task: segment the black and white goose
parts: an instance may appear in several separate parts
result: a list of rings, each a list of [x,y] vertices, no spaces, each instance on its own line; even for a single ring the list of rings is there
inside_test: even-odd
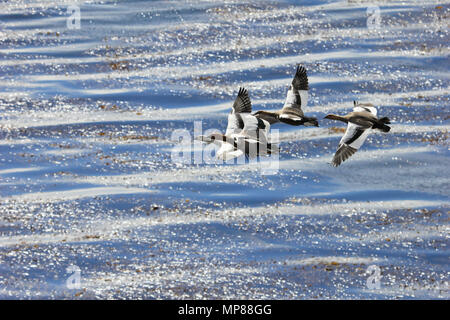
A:
[[[234,102],[231,112],[228,116],[228,124],[225,134],[215,133],[208,136],[200,136],[195,138],[206,143],[213,143],[219,146],[216,155],[218,159],[229,160],[244,155],[249,158],[262,155],[267,155],[275,152],[271,143],[269,143],[268,138],[270,127],[270,123],[264,119],[260,119],[251,114],[252,107],[248,92],[245,88],[240,88],[237,97]]]
[[[318,122],[316,118],[305,116],[302,109],[307,106],[309,85],[308,84],[308,79],[306,69],[302,66],[298,66],[295,75],[289,88],[283,108],[281,110],[273,112],[265,111],[257,111],[254,115],[259,118],[267,121],[271,124],[281,122],[291,125],[297,126],[301,125],[310,126],[318,126]]]
[[[385,117],[378,119],[377,116],[377,109],[370,104],[361,104],[354,102],[353,112],[343,116],[340,116],[332,114],[327,115],[325,118],[344,122],[348,124],[346,131],[340,142],[337,150],[332,160],[332,165],[336,167],[353,155],[363,144],[370,132],[368,129],[378,129],[384,132],[390,132],[390,127],[386,125],[391,123],[390,122],[389,118]]]

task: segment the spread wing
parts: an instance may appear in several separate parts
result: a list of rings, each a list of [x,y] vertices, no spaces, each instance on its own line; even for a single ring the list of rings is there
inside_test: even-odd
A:
[[[242,117],[242,114],[238,113],[232,113],[228,115],[228,123],[225,135],[228,136],[232,136],[230,135],[241,133],[244,128],[244,121]]]
[[[354,105],[353,111],[356,112],[368,112],[372,114],[373,116],[377,117],[377,109],[371,104],[363,104],[355,102]]]
[[[242,114],[240,115],[244,125],[243,130],[234,136],[238,137],[242,137],[248,139],[253,139],[257,140],[261,142],[266,142],[269,132],[270,128],[270,124],[266,121],[250,114]]]
[[[353,123],[348,123],[347,129],[339,144],[338,150],[336,152],[332,160],[332,165],[336,167],[353,155],[362,145],[368,136],[370,131],[364,128]]]
[[[236,149],[234,145],[229,143],[223,143],[218,150],[217,149],[216,155],[218,159],[228,160],[233,159],[242,155],[244,153],[240,150]]]
[[[251,113],[252,109],[251,102],[249,97],[248,92],[245,88],[240,88],[237,96],[232,107],[232,113]]]
[[[294,78],[290,87],[287,93],[286,99],[281,113],[287,114],[291,114],[292,116],[303,117],[303,113],[302,108],[307,107],[308,95],[308,91],[309,87],[307,74],[306,69],[302,66],[298,66]]]
[[[296,73],[292,82],[292,85],[295,89],[300,90],[305,90],[307,91],[309,89],[307,73],[306,69],[302,66],[298,66],[296,70]]]

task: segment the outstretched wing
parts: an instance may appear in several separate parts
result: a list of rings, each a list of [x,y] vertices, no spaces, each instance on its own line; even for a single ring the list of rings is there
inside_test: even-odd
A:
[[[227,128],[225,134],[227,136],[231,136],[232,134],[236,134],[241,132],[244,128],[244,121],[242,117],[242,114],[238,113],[232,113],[228,115],[228,121]]]
[[[294,78],[290,87],[287,93],[286,99],[283,107],[282,112],[287,115],[290,114],[293,116],[303,117],[303,113],[302,108],[306,107],[308,98],[308,88],[309,90],[308,79],[306,69],[302,66],[298,66]]]
[[[232,113],[251,113],[252,109],[251,102],[249,97],[248,92],[245,88],[240,88],[237,96],[232,107]]]
[[[377,117],[377,110],[372,104],[368,103],[359,103],[355,101],[354,102],[354,106],[353,111],[356,112],[368,112],[372,114],[373,116]]]
[[[302,66],[298,66],[296,72],[296,73],[292,82],[292,86],[296,89],[298,90],[302,90],[306,91],[309,89],[307,73],[306,69]]]
[[[369,134],[369,130],[366,129],[353,123],[348,123],[347,129],[339,144],[338,150],[336,152],[332,160],[332,165],[336,167],[353,155],[362,145],[366,139]]]
[[[253,139],[257,140],[261,142],[266,142],[269,133],[270,127],[269,122],[259,118],[252,115],[242,114],[241,118],[244,124],[243,130],[235,135],[237,138],[242,137],[248,139]]]

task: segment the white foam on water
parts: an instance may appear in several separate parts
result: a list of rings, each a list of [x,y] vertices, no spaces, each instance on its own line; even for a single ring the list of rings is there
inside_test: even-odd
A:
[[[340,264],[338,265],[347,264],[375,264],[382,263],[384,260],[374,257],[368,257],[348,256],[350,257],[344,256],[323,256],[319,257],[308,258],[298,259],[289,259],[284,262],[288,265],[293,265],[297,266],[298,265],[302,266],[324,264]]]
[[[297,216],[348,215],[350,211],[354,214],[374,210],[385,210],[406,209],[428,207],[434,207],[446,204],[441,201],[395,200],[394,200],[393,201],[349,202],[350,203],[307,205],[286,205],[265,207],[247,208],[241,208],[230,210],[218,210],[211,212],[207,215],[167,215],[161,216],[156,219],[152,217],[93,221],[90,225],[85,227],[83,232],[78,231],[74,232],[69,229],[59,234],[41,234],[0,237],[0,247],[19,245],[28,245],[65,242],[103,241],[117,237],[117,233],[138,228],[149,228],[158,226],[177,225],[186,225],[218,222],[231,221],[245,217],[255,217],[265,215],[273,217],[278,215]],[[95,235],[95,237],[85,237],[90,235]],[[104,193],[99,193],[95,195],[103,195]]]
[[[112,187],[92,187],[94,188],[89,188],[65,190],[44,192],[34,192],[0,198],[0,201],[16,201],[34,203],[48,203],[60,201],[76,200],[89,197],[106,196],[125,194],[130,194],[149,193],[154,192],[147,189],[141,188]]]
[[[9,175],[18,173],[31,172],[41,171],[44,168],[40,167],[26,167],[22,168],[12,168],[0,170],[0,175]]]

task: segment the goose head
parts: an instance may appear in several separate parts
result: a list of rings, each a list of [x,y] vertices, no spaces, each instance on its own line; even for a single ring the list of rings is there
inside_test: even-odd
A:
[[[223,141],[223,134],[219,133],[212,133],[214,134],[206,135],[208,136],[202,135],[198,136],[193,139],[198,140],[204,142],[208,144],[212,143],[215,141]]]

